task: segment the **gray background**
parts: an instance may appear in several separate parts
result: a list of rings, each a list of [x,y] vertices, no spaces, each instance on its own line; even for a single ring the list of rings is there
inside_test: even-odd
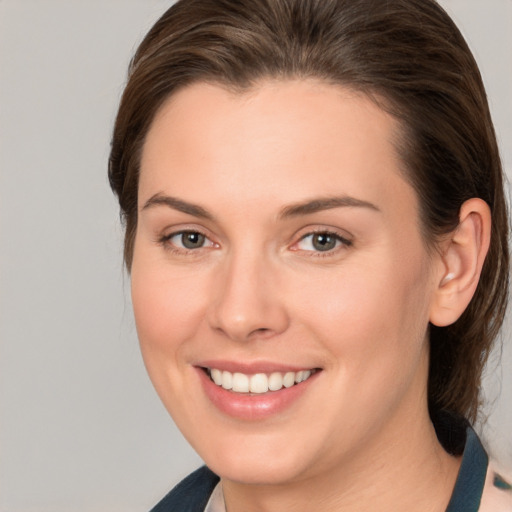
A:
[[[145,32],[171,2],[160,0],[0,0],[0,508],[2,512],[141,511],[149,509],[174,483],[201,462],[181,438],[152,389],[140,358],[129,301],[129,280],[122,271],[121,238],[117,207],[106,182],[106,164],[112,123],[131,54]],[[512,0],[445,0],[441,3],[451,12],[471,44],[483,72],[508,175],[512,177]],[[512,466],[512,329],[509,324],[504,333],[503,365],[491,364],[484,388],[493,406],[484,433],[495,453]]]

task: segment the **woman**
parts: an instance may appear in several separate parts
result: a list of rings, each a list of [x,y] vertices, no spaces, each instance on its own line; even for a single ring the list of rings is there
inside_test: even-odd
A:
[[[133,305],[144,361],[156,390],[176,423],[207,465],[176,487],[154,510],[242,511],[361,510],[512,510],[510,487],[488,464],[487,455],[469,425],[477,419],[482,368],[503,319],[508,284],[508,224],[500,160],[482,82],[471,53],[450,18],[431,0],[186,0],[172,6],[153,27],[135,54],[114,130],[109,175],[126,223],[125,262],[131,274]]]

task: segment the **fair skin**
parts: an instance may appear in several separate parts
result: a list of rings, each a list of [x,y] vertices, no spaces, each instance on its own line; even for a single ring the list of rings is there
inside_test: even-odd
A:
[[[132,268],[132,298],[144,361],[157,393],[187,439],[214,472],[221,476],[228,512],[321,510],[442,511],[448,503],[460,461],[448,455],[439,444],[427,412],[428,322],[451,323],[463,310],[474,291],[485,252],[487,212],[477,199],[467,203],[461,214],[461,228],[436,251],[428,251],[421,234],[416,194],[400,173],[400,161],[392,142],[399,130],[395,121],[367,98],[340,87],[306,80],[262,83],[247,92],[235,94],[219,86],[200,83],[181,89],[160,108],[148,133],[142,153],[139,192],[139,215]],[[249,393],[223,389],[208,377],[211,370],[244,376],[280,374],[309,370],[313,373],[305,382],[264,393]]]

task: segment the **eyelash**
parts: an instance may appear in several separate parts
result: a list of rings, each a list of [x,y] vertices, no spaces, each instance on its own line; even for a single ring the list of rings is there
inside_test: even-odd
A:
[[[324,251],[320,250],[310,250],[297,248],[296,251],[301,251],[305,253],[310,253],[307,257],[320,257],[322,258],[331,257],[337,254],[341,250],[347,249],[352,245],[352,241],[333,231],[323,229],[319,229],[307,233],[300,238],[299,241],[293,245],[296,246],[305,240],[310,237],[312,238],[316,236],[323,235],[327,237],[335,239],[335,245],[332,249],[328,249]]]
[[[179,255],[196,255],[198,249],[210,248],[215,246],[216,244],[210,240],[208,236],[204,233],[196,229],[184,229],[179,231],[175,232],[159,237],[158,242],[160,244],[167,250],[168,250]],[[195,248],[179,247],[170,241],[176,237],[182,237],[185,235],[198,235],[205,238],[203,239],[209,242],[209,245],[205,246],[205,245]]]
[[[292,246],[291,250],[306,253],[308,257],[332,257],[340,251],[352,246],[352,241],[333,231],[322,229],[318,229],[305,234],[296,242]],[[207,235],[200,230],[192,229],[185,229],[164,235],[158,238],[158,243],[168,250],[179,255],[197,255],[197,249],[205,249],[214,248],[218,245],[211,241]],[[331,249],[323,250],[315,250],[303,249],[296,247],[309,237],[321,236],[335,239],[335,246]],[[182,237],[185,235],[198,235],[204,238],[204,242],[209,241],[208,245],[202,245],[195,248],[179,247],[170,241],[176,237]]]

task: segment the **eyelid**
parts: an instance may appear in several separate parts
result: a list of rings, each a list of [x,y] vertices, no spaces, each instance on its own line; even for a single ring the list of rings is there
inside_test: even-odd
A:
[[[157,236],[156,243],[162,245],[165,249],[178,254],[185,254],[198,253],[202,249],[209,249],[218,247],[220,245],[213,240],[212,241],[212,236],[204,229],[194,226],[182,226],[178,227],[169,228],[161,234]],[[187,233],[196,233],[204,237],[208,244],[197,248],[190,248],[182,247],[172,243],[171,240],[176,237]]]
[[[201,247],[210,247],[214,245],[213,241],[212,241],[205,235],[204,234],[197,231],[185,230],[177,232],[173,233],[169,236],[164,237],[168,240],[168,241],[173,239],[174,238],[179,237],[184,235],[195,234],[202,236],[207,243],[208,244]]]
[[[307,228],[291,246],[290,249],[294,251],[300,251],[306,253],[310,253],[309,256],[316,256],[325,257],[334,255],[339,251],[347,248],[353,245],[353,241],[351,236],[347,234],[341,234],[340,231],[334,228],[326,227],[318,227],[314,228]],[[311,249],[311,250],[298,248],[298,245],[304,240],[309,237],[320,234],[324,234],[335,238],[337,242],[336,246],[331,249],[323,251]]]

